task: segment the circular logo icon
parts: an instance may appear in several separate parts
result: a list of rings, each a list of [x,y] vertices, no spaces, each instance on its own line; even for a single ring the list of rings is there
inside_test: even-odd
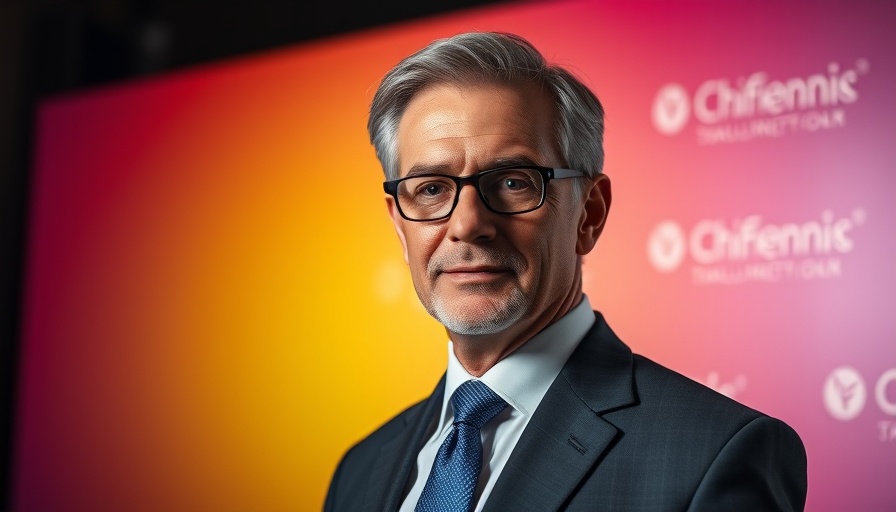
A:
[[[686,250],[685,234],[679,224],[673,221],[663,221],[653,229],[648,239],[647,249],[648,259],[657,270],[663,272],[671,272],[678,268],[684,258]]]
[[[667,84],[661,88],[655,96],[652,108],[652,120],[655,127],[659,132],[668,135],[673,135],[681,131],[687,122],[690,111],[690,105],[687,92],[684,87],[678,84]]]
[[[830,414],[835,418],[841,420],[850,420],[856,417],[863,409],[866,399],[866,387],[861,375],[852,367],[845,366],[836,369],[829,375],[824,384],[823,397],[825,406]]]

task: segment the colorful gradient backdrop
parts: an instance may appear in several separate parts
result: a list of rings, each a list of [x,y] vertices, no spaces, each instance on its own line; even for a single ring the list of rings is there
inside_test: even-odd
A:
[[[896,152],[893,123],[896,118],[896,4],[878,1],[803,2],[597,1],[508,4],[363,32],[51,99],[40,108],[31,202],[13,480],[14,510],[236,511],[319,510],[335,463],[348,447],[398,411],[429,394],[444,369],[446,333],[417,303],[381,193],[381,171],[366,138],[366,111],[379,78],[392,64],[435,38],[477,29],[516,31],[589,83],[607,107],[606,169],[615,190],[609,223],[596,250],[586,261],[586,292],[632,348],[793,425],[806,442],[809,458],[809,511],[896,510],[896,354],[893,262],[896,258]],[[723,82],[755,109],[710,122],[696,118],[697,94]],[[816,104],[792,107],[778,86],[818,75],[837,83],[816,89]],[[699,248],[722,247],[716,260],[697,260]],[[780,232],[812,237],[804,251]],[[719,113],[718,93],[703,105]]]

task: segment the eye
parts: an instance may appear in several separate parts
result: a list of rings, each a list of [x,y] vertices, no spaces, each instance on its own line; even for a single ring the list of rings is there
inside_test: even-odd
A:
[[[407,187],[408,197],[416,201],[437,201],[450,200],[453,194],[454,188],[454,183],[446,178],[437,176],[426,176],[408,180],[405,184]]]
[[[532,185],[524,180],[512,177],[503,178],[501,186],[506,189],[511,190],[522,190]]]
[[[492,187],[494,191],[500,193],[521,192],[536,188],[535,178],[529,171],[522,169],[510,169],[496,174]]]
[[[436,181],[429,181],[420,184],[416,187],[414,195],[420,197],[435,197],[444,194],[449,190],[445,183]]]
[[[444,192],[445,188],[443,184],[437,183],[428,183],[423,186],[418,190],[418,194],[426,196],[435,196],[440,194]]]

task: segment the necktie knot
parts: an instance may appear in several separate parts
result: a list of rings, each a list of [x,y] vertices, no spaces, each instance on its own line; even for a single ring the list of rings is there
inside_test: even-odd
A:
[[[479,429],[505,408],[507,403],[484,383],[478,380],[470,380],[459,386],[452,396],[452,402],[454,409],[454,423],[467,423]]]

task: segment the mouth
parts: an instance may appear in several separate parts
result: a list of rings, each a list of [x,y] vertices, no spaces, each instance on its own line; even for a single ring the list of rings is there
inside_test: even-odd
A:
[[[464,266],[457,266],[443,269],[440,274],[453,280],[464,282],[491,281],[505,276],[510,272],[509,268],[489,265],[466,265]]]

